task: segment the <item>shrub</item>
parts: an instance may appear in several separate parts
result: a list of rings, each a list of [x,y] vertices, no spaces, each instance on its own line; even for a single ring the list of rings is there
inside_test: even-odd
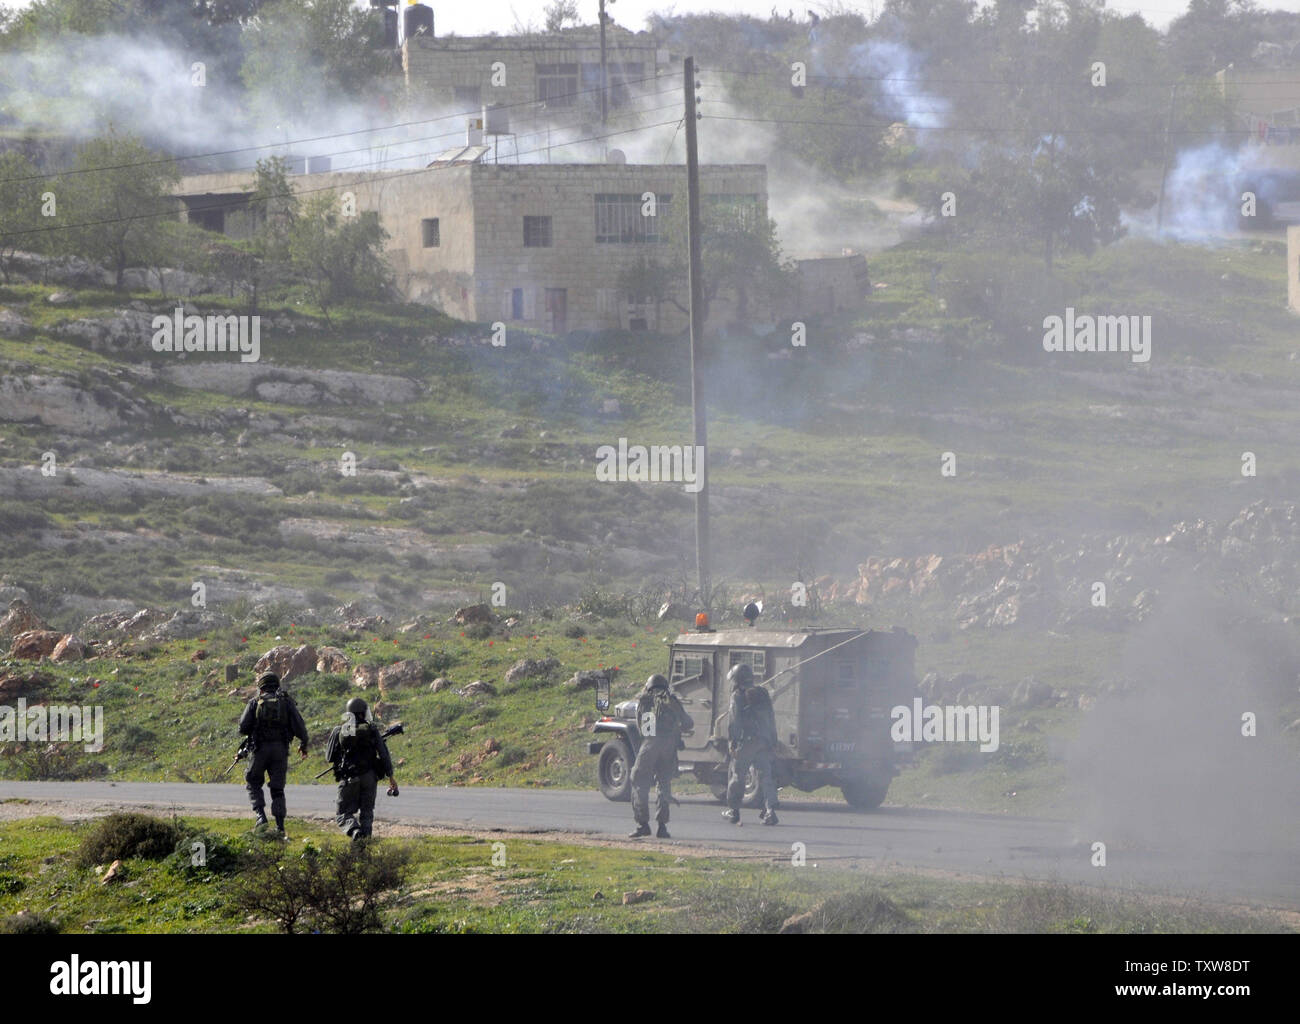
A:
[[[279,844],[250,853],[249,867],[239,875],[234,894],[236,905],[246,912],[268,916],[277,922],[281,930],[290,935],[301,929],[341,934],[359,934],[382,929],[381,910],[385,894],[402,883],[410,857],[404,848],[364,842],[323,850],[307,844],[299,852]]]
[[[15,914],[0,919],[0,934],[15,935],[50,935],[59,934],[59,927],[55,922],[38,913],[30,911],[21,911]]]
[[[165,858],[175,850],[181,836],[180,829],[173,823],[146,815],[132,812],[116,812],[99,821],[83,841],[77,855],[78,862],[83,866],[91,866],[119,859],[136,858],[158,860]]]
[[[174,851],[164,860],[164,866],[170,871],[192,880],[212,875],[228,876],[237,873],[243,865],[246,851],[219,836],[196,832],[183,835],[177,842]],[[196,853],[201,854],[202,864],[194,864]],[[202,843],[202,848],[196,851],[194,843]]]

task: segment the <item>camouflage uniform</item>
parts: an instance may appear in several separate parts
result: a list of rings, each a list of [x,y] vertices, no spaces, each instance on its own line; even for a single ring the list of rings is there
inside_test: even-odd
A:
[[[640,695],[637,708],[638,724],[644,735],[630,776],[632,807],[637,828],[632,837],[649,835],[649,791],[652,784],[656,787],[656,817],[659,838],[669,838],[666,825],[670,818],[671,782],[676,772],[678,746],[681,735],[693,728],[693,723],[676,696],[671,693],[663,676],[652,676]],[[656,680],[662,681],[662,685],[651,685]],[[653,732],[648,734],[647,723]]]
[[[726,816],[734,822],[739,822],[739,811],[743,798],[746,779],[751,766],[757,775],[763,806],[759,819],[766,824],[776,824],[777,793],[772,774],[772,758],[777,746],[777,738],[774,711],[768,691],[752,682],[748,685],[733,685],[729,708],[728,735],[731,758],[728,775]]]
[[[264,781],[269,780],[272,814],[281,833],[286,811],[285,790],[289,755],[289,743],[295,736],[300,742],[300,752],[306,755],[309,739],[305,722],[289,694],[280,690],[278,677],[268,673],[259,679],[259,695],[248,702],[239,722],[239,733],[252,738],[253,750],[245,780],[252,807],[260,823],[265,823],[265,798],[263,792]],[[283,703],[280,726],[270,726],[259,720],[258,705],[273,695]]]
[[[329,734],[325,754],[326,760],[334,765],[338,788],[336,808],[336,822],[354,841],[372,836],[373,816],[379,777],[393,777],[393,765],[386,744],[374,723],[364,718],[356,723],[358,742],[349,750],[344,749],[342,726],[336,727]]]

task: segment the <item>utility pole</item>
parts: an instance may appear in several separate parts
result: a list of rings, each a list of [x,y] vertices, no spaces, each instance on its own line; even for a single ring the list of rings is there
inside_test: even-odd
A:
[[[1169,160],[1169,146],[1175,107],[1177,83],[1171,86],[1170,104],[1164,139],[1161,184],[1157,214],[1157,232],[1159,233],[1162,227],[1164,202]]]
[[[607,123],[607,74],[606,51],[606,23],[607,19],[606,8],[607,0],[599,0],[600,42],[600,57],[601,79],[600,89],[601,119],[602,130]],[[614,0],[608,0],[611,4]]]
[[[697,469],[700,487],[695,496],[696,516],[696,550],[698,579],[701,601],[711,605],[711,591],[707,467],[707,435],[700,346],[703,339],[705,308],[701,264],[701,239],[698,160],[696,123],[698,118],[694,58],[686,57],[684,61],[684,77],[688,212],[690,351],[694,441],[697,453],[701,455]]]

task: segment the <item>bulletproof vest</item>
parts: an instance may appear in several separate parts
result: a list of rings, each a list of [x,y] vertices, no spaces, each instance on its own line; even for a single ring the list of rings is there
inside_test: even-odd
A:
[[[378,761],[378,734],[371,722],[358,722],[355,727],[355,734],[349,735],[341,732],[339,738],[339,746],[342,753],[340,767],[344,774],[349,776],[362,774],[367,771],[374,770]]]
[[[255,713],[256,738],[260,740],[285,740],[290,732],[287,696],[279,691],[269,691],[258,695]]]
[[[771,744],[776,741],[770,696],[762,686],[754,685],[741,691],[742,723],[743,735],[748,739],[758,739]]]

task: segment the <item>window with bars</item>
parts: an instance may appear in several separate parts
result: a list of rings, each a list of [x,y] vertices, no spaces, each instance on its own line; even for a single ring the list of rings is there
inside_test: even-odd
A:
[[[762,681],[766,675],[766,652],[762,650],[731,650],[728,657],[728,669],[740,664],[749,664],[754,675],[755,681]]]
[[[438,218],[424,218],[421,222],[422,248],[440,247],[440,223]]]
[[[643,202],[640,194],[596,194],[595,199],[595,242],[600,243],[630,244],[657,243],[664,239],[660,227],[667,215],[672,195],[658,194],[656,202],[656,216],[645,216],[642,212]]]
[[[525,247],[552,247],[552,216],[523,216],[523,243]]]
[[[749,230],[757,226],[762,208],[759,195],[753,194],[719,194],[705,194],[702,199],[707,211],[723,217],[743,230]]]
[[[579,89],[579,64],[536,64],[537,101],[546,103],[549,108],[570,107],[576,105]]]

